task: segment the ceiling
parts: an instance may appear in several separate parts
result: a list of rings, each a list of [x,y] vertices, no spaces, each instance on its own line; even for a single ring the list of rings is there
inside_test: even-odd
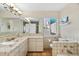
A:
[[[15,5],[20,9],[23,11],[59,11],[63,9],[67,4],[68,3],[16,3]]]
[[[23,14],[25,12],[26,14],[26,11],[60,11],[68,4],[66,3],[14,3],[16,7],[20,9],[22,12],[23,10]],[[4,16],[2,15],[7,16],[9,15],[10,17],[12,15],[13,16],[15,15],[13,15],[6,9],[0,4],[0,16]],[[16,17],[17,16],[15,16],[15,17]]]
[[[22,11],[59,11],[63,9],[67,4],[68,3],[15,3],[15,6],[21,10]],[[0,12],[5,11],[5,10],[1,4],[0,5]]]

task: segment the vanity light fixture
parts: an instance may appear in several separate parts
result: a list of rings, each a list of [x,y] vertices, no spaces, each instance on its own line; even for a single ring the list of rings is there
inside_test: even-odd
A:
[[[2,3],[3,6],[5,6],[3,7],[7,9],[13,14],[20,17],[25,21],[28,20],[26,21],[30,22],[30,18],[28,18],[24,16],[23,17],[23,12],[21,11],[17,8],[16,7],[14,4],[10,3]]]
[[[14,8],[15,7],[14,4],[7,4],[9,8]]]
[[[22,12],[21,11],[17,11],[18,13],[18,15],[22,15]]]
[[[3,3],[2,6],[3,4],[4,8],[6,8],[12,13],[15,15],[20,15],[18,16],[22,15],[22,12],[17,8],[16,8],[14,4],[10,3]]]

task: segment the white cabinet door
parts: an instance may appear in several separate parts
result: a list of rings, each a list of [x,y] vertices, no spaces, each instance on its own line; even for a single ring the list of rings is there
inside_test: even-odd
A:
[[[29,51],[43,51],[43,39],[36,38],[38,39],[34,38],[36,39],[29,39]]]

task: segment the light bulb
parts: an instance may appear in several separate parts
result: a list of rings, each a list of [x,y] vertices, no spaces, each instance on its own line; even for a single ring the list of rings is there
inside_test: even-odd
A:
[[[22,15],[22,12],[20,11],[17,12],[19,13],[17,14]]]
[[[26,19],[29,23],[30,22],[29,18],[25,18],[25,21]]]
[[[19,11],[19,9],[15,7],[12,9],[15,11]]]
[[[14,4],[8,3],[5,4],[7,5],[11,8],[15,7],[14,6]]]
[[[31,22],[29,21],[31,20],[27,19],[28,22]]]
[[[10,4],[10,7],[15,7],[14,4]]]

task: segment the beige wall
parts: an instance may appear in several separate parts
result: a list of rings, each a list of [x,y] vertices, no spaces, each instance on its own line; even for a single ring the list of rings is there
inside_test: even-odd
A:
[[[58,13],[60,12],[54,11],[27,11],[25,14],[25,16],[38,17],[50,17],[54,16],[58,18],[59,14]]]
[[[55,11],[23,11],[23,15],[27,17],[38,17],[36,18],[45,17],[50,17],[54,16],[58,18],[59,16],[59,12]],[[9,12],[2,13],[4,12],[0,13],[0,17],[17,17],[15,16],[14,16]]]
[[[72,25],[78,28],[79,27],[75,26],[79,24],[79,4],[70,4],[68,5],[62,10],[60,15],[62,16],[60,17],[65,16],[69,16],[69,18],[72,23]]]
[[[76,35],[77,36],[79,35],[79,4],[74,4],[76,3],[73,4],[69,4],[62,10],[60,14],[60,18],[63,16],[69,16],[69,20],[71,21],[71,24],[65,27],[64,28],[63,32],[61,32],[61,33],[63,37],[65,34],[68,39],[71,35],[72,39],[74,35],[74,39]],[[77,37],[76,37],[76,38],[77,38]]]

